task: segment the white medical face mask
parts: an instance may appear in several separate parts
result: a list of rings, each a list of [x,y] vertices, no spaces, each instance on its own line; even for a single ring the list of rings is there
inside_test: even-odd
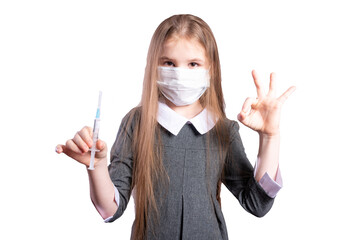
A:
[[[165,97],[177,106],[182,106],[189,105],[193,103],[199,99],[210,85],[210,78],[208,70],[204,69],[190,69],[174,67],[158,67],[159,78],[157,82],[160,90]]]

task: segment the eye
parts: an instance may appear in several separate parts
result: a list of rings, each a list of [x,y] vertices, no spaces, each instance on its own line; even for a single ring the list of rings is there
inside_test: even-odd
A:
[[[200,66],[199,65],[199,64],[195,62],[192,62],[188,65],[193,68]]]
[[[172,62],[170,61],[165,61],[163,64],[164,66],[173,67],[176,65]]]

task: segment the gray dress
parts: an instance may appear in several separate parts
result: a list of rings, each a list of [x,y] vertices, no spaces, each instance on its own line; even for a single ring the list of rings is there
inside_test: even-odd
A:
[[[191,124],[186,124],[176,137],[160,125],[163,164],[169,177],[168,185],[165,191],[155,190],[160,216],[156,231],[147,231],[147,239],[174,240],[184,239],[209,240],[229,239],[224,218],[220,205],[216,198],[218,180],[220,180],[238,200],[244,209],[258,217],[264,216],[270,209],[273,203],[274,199],[268,196],[254,178],[252,165],[247,159],[239,133],[239,123],[227,119],[225,123],[229,132],[230,140],[228,151],[222,153],[226,156],[224,165],[219,163],[220,150],[213,129],[203,135],[199,134]],[[120,195],[120,206],[110,222],[115,220],[121,216],[126,208],[131,194],[131,188],[133,159],[131,149],[124,141],[131,142],[134,123],[131,123],[125,134],[119,134],[111,150],[111,162],[109,169],[111,178]],[[128,113],[122,121],[119,132],[125,127],[129,117]],[[135,116],[139,114],[141,108],[134,108]],[[205,141],[207,136],[211,141]]]

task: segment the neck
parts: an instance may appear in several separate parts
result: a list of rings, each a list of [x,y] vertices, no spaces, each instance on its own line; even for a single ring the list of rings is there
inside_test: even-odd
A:
[[[202,105],[200,103],[198,99],[196,102],[189,105],[183,106],[177,106],[170,101],[166,99],[165,100],[167,105],[173,110],[179,114],[183,116],[188,119],[191,119],[200,113],[203,109]]]

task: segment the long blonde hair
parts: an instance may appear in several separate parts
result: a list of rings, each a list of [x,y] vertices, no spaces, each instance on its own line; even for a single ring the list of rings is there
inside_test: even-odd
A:
[[[150,44],[147,57],[147,63],[144,76],[142,96],[140,104],[140,114],[134,130],[133,141],[134,161],[132,187],[136,189],[136,194],[134,194],[135,206],[135,220],[133,228],[133,239],[145,239],[147,228],[150,228],[149,223],[149,216],[154,216],[158,215],[157,205],[155,200],[154,191],[155,185],[162,181],[166,175],[162,164],[160,144],[154,144],[161,141],[157,119],[158,101],[161,94],[157,86],[157,68],[159,64],[160,55],[165,42],[172,37],[183,37],[196,40],[204,47],[210,68],[210,86],[200,100],[203,107],[208,109],[213,114],[217,121],[214,129],[221,145],[225,147],[228,142],[227,132],[224,125],[223,121],[225,117],[225,106],[221,84],[221,72],[217,46],[214,36],[209,26],[201,19],[192,15],[174,15],[161,23],[155,31]],[[220,184],[218,183],[217,197],[219,200]]]

